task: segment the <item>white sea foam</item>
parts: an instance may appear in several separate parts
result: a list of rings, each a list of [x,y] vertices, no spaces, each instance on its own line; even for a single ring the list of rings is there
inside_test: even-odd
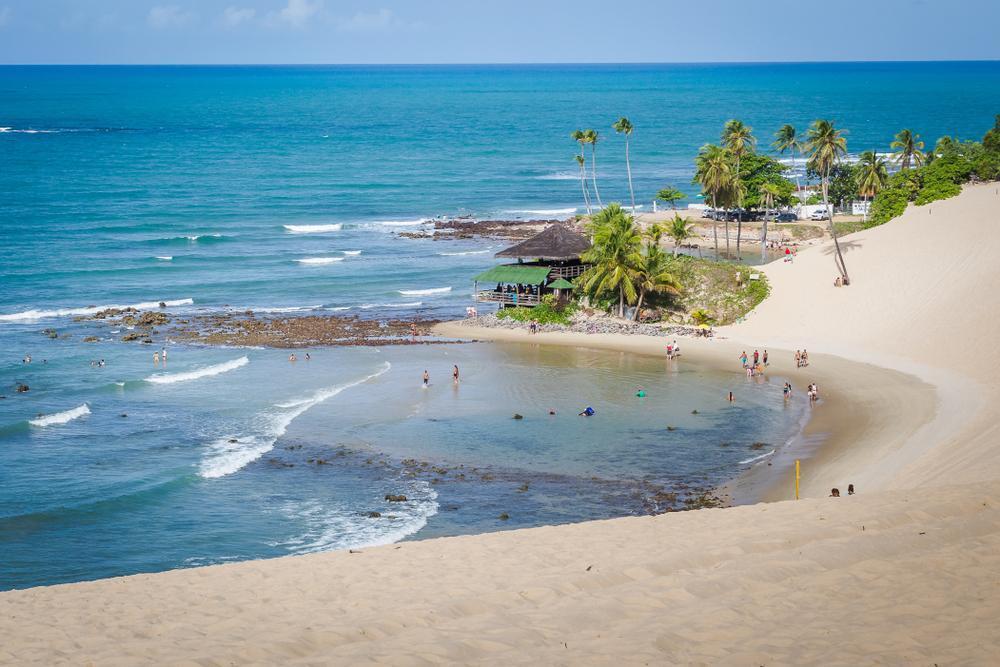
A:
[[[216,375],[237,369],[249,363],[248,357],[244,356],[226,362],[181,373],[165,374],[154,375],[146,378],[145,381],[156,384],[170,384],[188,381]]]
[[[373,224],[390,227],[409,226],[414,226],[426,224],[431,220],[427,218],[418,218],[420,219],[402,220],[397,220],[377,221]]]
[[[343,228],[341,223],[334,223],[332,224],[308,225],[283,225],[284,229],[293,234],[315,234],[339,231]]]
[[[580,180],[580,173],[562,172],[555,172],[557,173],[547,174],[535,177],[536,180]]]
[[[542,209],[514,209],[506,211],[506,213],[521,215],[544,216],[569,216],[574,214],[578,211],[576,207],[568,207],[566,208]]]
[[[274,405],[275,410],[259,416],[263,426],[261,433],[241,438],[221,438],[211,443],[205,456],[199,466],[199,474],[204,478],[217,478],[226,476],[234,473],[272,449],[277,439],[282,436],[293,420],[312,407],[329,399],[348,389],[373,379],[387,372],[391,367],[390,362],[385,362],[380,370],[354,381],[318,390],[309,396]]]
[[[472,255],[485,254],[491,251],[487,249],[485,250],[468,251],[456,252],[443,252],[437,254],[440,256],[459,256]]]
[[[87,404],[83,404],[75,408],[61,412],[45,415],[28,421],[32,425],[42,427],[63,424],[91,413]]]
[[[419,301],[415,302],[395,303],[371,304],[364,304],[359,307],[363,309],[386,308],[412,308],[422,306],[424,302]]]
[[[336,307],[331,307],[324,309],[330,311],[337,312],[349,310],[352,307],[348,306],[340,306]]]
[[[172,261],[173,257],[174,256],[158,256],[154,258],[157,260],[164,261]]]
[[[237,312],[241,313],[249,310],[255,313],[289,313],[316,310],[322,308],[322,304],[315,304],[317,305],[286,307],[269,307],[230,309],[231,312]]]
[[[433,288],[418,290],[397,290],[401,295],[408,296],[422,296],[440,294],[451,292],[452,287]]]
[[[135,308],[141,310],[159,308],[160,302],[155,301],[126,305],[107,305],[47,310],[38,310],[34,309],[17,313],[0,315],[0,322],[11,322],[32,321],[47,318],[91,315],[102,310],[113,309]],[[168,307],[175,307],[193,304],[193,299],[172,300],[163,302]]]
[[[295,554],[312,553],[339,549],[375,547],[395,543],[419,531],[426,525],[429,518],[439,511],[438,494],[428,482],[417,479],[406,486],[407,502],[395,504],[392,518],[374,520],[361,517],[357,508],[333,508],[326,504],[315,501],[304,503],[286,503],[280,511],[296,524],[305,524],[306,532],[288,540],[276,544]]]
[[[296,259],[295,261],[300,264],[307,265],[326,265],[338,262],[343,261],[344,257],[316,257],[310,258]]]
[[[351,256],[357,256],[362,254],[362,250],[344,250],[346,251],[342,251],[344,255]]]
[[[744,460],[740,461],[739,464],[750,464],[768,457],[774,454],[776,450],[772,449],[771,451],[761,455]]]

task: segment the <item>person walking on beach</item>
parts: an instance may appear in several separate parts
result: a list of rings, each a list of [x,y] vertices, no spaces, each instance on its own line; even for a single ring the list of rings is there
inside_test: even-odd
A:
[[[425,369],[423,373],[422,380],[423,378],[423,387],[426,388],[429,386],[429,374],[427,370]]]
[[[453,367],[453,380],[456,385],[459,383],[459,368],[456,364]]]
[[[801,360],[801,364],[804,368],[805,367],[809,365],[808,357],[808,353],[807,350],[803,349],[802,351]]]
[[[760,355],[758,350],[755,350],[753,354],[753,364],[756,368],[757,364],[758,366]]]
[[[741,366],[745,368],[747,367],[748,359],[747,352],[743,351],[740,357]]]

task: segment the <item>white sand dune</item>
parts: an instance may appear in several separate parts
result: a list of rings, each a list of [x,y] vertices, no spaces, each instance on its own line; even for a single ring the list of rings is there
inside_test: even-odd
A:
[[[828,443],[804,463],[806,499],[390,545],[373,549],[242,563],[0,594],[0,664],[176,664],[440,664],[950,664],[994,664],[1000,652],[998,576],[1000,569],[1000,418],[989,406],[996,399],[1000,302],[995,222],[1000,216],[1000,196],[991,185],[971,187],[959,198],[908,211],[899,221],[845,238],[853,286],[833,288],[834,267],[825,245],[802,252],[794,263],[768,267],[774,295],[742,324],[721,332],[731,340],[684,341],[683,363],[732,364],[741,347],[768,347],[776,370],[792,375],[798,385],[817,380],[823,397],[810,428],[828,433]],[[440,328],[442,333],[661,353],[664,340],[477,330],[453,324]],[[791,365],[787,350],[808,347],[814,363],[800,372]],[[860,495],[835,499],[823,497],[825,488],[856,482]],[[780,452],[754,470],[783,475]],[[772,495],[787,498],[787,483]]]

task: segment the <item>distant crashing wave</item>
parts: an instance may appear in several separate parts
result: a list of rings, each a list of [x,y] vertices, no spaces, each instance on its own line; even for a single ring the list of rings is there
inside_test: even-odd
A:
[[[82,133],[89,132],[122,132],[133,131],[132,128],[67,128],[45,129],[4,127],[0,127],[0,134],[5,133],[38,134]]]
[[[490,252],[490,249],[484,250],[467,251],[457,252],[443,252],[437,254],[440,256],[458,256],[473,255],[484,254]]]
[[[222,363],[182,373],[153,375],[144,379],[148,382],[156,384],[170,384],[188,381],[221,374],[241,367],[249,363],[248,357],[244,356],[239,358]]]
[[[276,411],[262,415],[267,426],[261,434],[236,438],[220,438],[209,445],[209,449],[199,466],[199,474],[204,478],[220,478],[234,473],[272,449],[277,439],[283,435],[292,421],[312,407],[333,397],[345,390],[373,379],[387,372],[392,366],[385,361],[381,369],[357,380],[319,390],[307,397],[274,405]]]
[[[744,460],[740,461],[739,464],[743,465],[753,463],[768,457],[774,454],[776,450],[772,449],[771,451],[761,455]]]
[[[342,251],[344,255],[349,256],[357,256],[362,254],[362,250],[344,250],[346,251]]]
[[[185,235],[170,237],[164,237],[153,239],[149,239],[147,243],[160,245],[165,244],[180,244],[203,243],[208,243],[225,241],[233,237],[218,233],[211,233],[207,234],[201,234]]]
[[[452,287],[433,288],[418,290],[397,290],[401,295],[408,296],[424,296],[448,293],[452,291]]]
[[[566,208],[540,209],[514,209],[506,211],[507,213],[519,215],[540,216],[567,216],[574,215],[577,211],[577,207],[568,207]]]
[[[338,231],[342,229],[342,223],[334,223],[332,224],[310,225],[283,225],[284,229],[293,234],[314,234]]]
[[[156,256],[155,259],[161,261],[171,261],[173,260],[173,256]]]
[[[75,419],[82,417],[91,413],[87,404],[84,404],[75,408],[61,412],[45,415],[28,421],[32,426],[43,427],[54,425],[64,424]]]
[[[47,318],[91,315],[102,310],[113,309],[135,308],[139,310],[159,308],[160,302],[153,301],[134,304],[130,306],[122,305],[107,305],[51,310],[30,310],[12,314],[0,315],[0,322],[9,322],[32,321]],[[175,307],[193,304],[193,300],[189,298],[162,302],[168,307]]]
[[[431,219],[423,218],[418,219],[404,220],[397,220],[377,221],[369,224],[392,227],[407,226],[416,226],[429,223]]]
[[[577,173],[563,172],[555,172],[557,173],[547,174],[535,177],[535,180],[579,180],[581,176]]]
[[[317,310],[323,307],[320,303],[319,305],[284,307],[263,307],[245,308],[232,311],[235,312],[244,312],[248,310],[257,313],[290,313]]]
[[[305,265],[325,265],[343,261],[344,257],[317,257],[313,258],[306,258],[293,260],[298,263]]]
[[[424,302],[418,301],[417,302],[395,303],[371,304],[364,304],[359,307],[366,310],[377,308],[413,308],[422,306]]]

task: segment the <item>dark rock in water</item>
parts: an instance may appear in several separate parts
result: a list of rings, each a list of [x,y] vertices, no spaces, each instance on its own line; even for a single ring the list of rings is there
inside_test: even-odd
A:
[[[151,311],[142,313],[137,320],[137,325],[145,327],[149,327],[166,324],[169,322],[169,318],[164,313],[160,312]]]
[[[29,391],[29,387],[26,384],[18,383],[16,387],[16,391],[19,393],[25,393]]]
[[[518,420],[519,420],[523,419],[523,415],[516,413],[513,415],[513,419]]]
[[[529,489],[529,483],[527,482],[523,482],[516,491],[523,493],[528,491]]]
[[[124,342],[129,342],[141,339],[145,335],[141,332],[136,332],[132,331],[124,335],[121,339]]]
[[[754,442],[750,447],[751,450],[759,450],[764,448],[768,446],[767,443],[759,442]]]
[[[167,307],[165,302],[161,301],[160,303],[159,301],[159,307],[161,308],[165,308]]]
[[[149,344],[153,343],[152,339],[147,338],[141,341],[144,344]]]
[[[508,513],[504,512],[499,515],[498,519],[504,521],[509,520],[510,517]]]
[[[696,410],[692,410],[691,414],[699,414],[699,411],[695,409]]]
[[[668,426],[666,427],[667,431],[675,431],[677,427],[673,426]]]
[[[92,336],[86,336],[83,340],[84,343],[98,342],[100,338],[90,335]]]
[[[385,494],[385,500],[389,502],[407,502],[408,500],[405,495],[397,494]]]
[[[228,443],[237,443],[238,441],[238,439],[234,438],[230,438],[229,440],[228,438]]]
[[[53,339],[57,338],[58,334],[56,330],[51,328],[43,329],[43,332],[48,338]]]
[[[381,513],[377,511],[370,511],[372,512],[368,512],[367,516],[370,518],[381,518]]]
[[[120,416],[122,418],[126,418],[128,417],[127,413],[121,413]]]

